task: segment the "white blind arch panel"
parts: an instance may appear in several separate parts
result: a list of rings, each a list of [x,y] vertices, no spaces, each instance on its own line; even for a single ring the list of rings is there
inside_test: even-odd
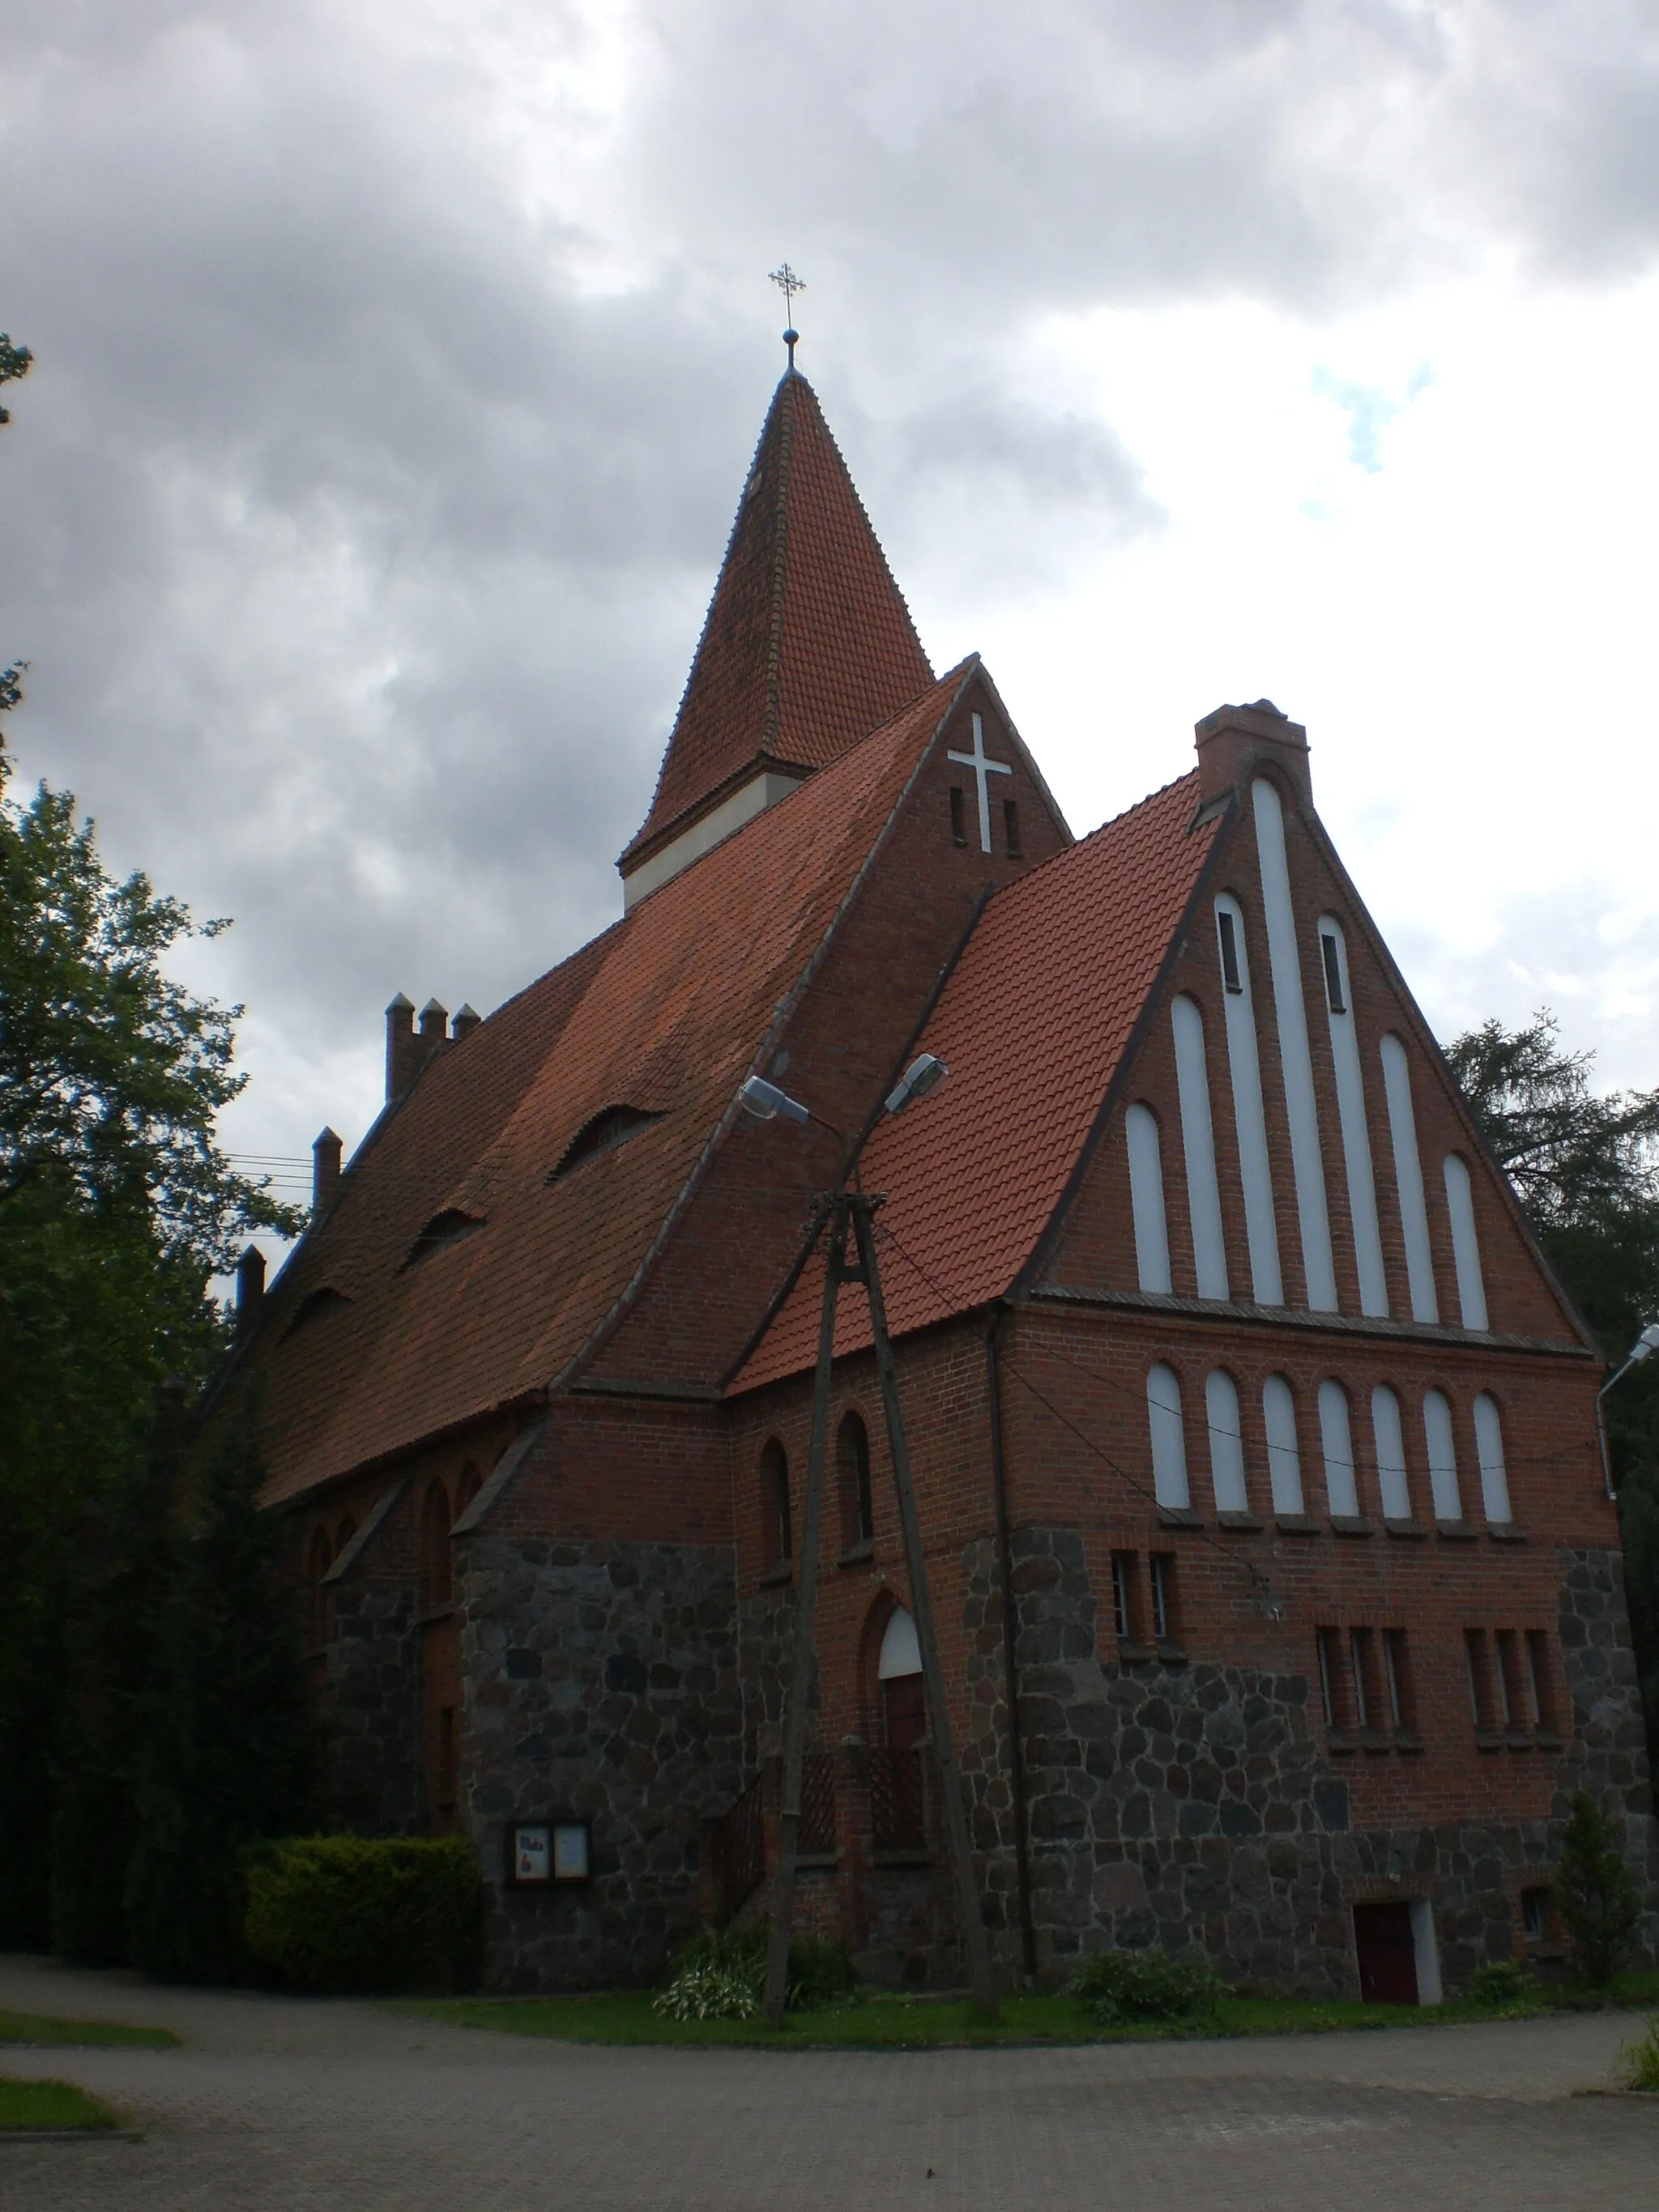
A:
[[[1384,1519],[1407,1521],[1413,1518],[1400,1405],[1395,1391],[1387,1385],[1377,1385],[1371,1393],[1373,1437],[1382,1507]]]
[[[1206,1382],[1206,1401],[1212,1490],[1217,1512],[1248,1512],[1249,1502],[1245,1474],[1239,1396],[1231,1375],[1219,1369],[1212,1371]]]
[[[1314,1310],[1336,1311],[1338,1304],[1298,945],[1288,875],[1282,805],[1276,787],[1266,778],[1257,778],[1251,790],[1271,977],[1273,984],[1308,1304]]]
[[[1168,1294],[1172,1286],[1161,1158],[1160,1134],[1157,1118],[1144,1103],[1134,1103],[1127,1109],[1125,1125],[1139,1288],[1145,1292]]]
[[[1455,1522],[1463,1518],[1450,1407],[1445,1395],[1437,1389],[1430,1389],[1424,1395],[1423,1413],[1434,1514],[1437,1520]]]
[[[1230,1295],[1217,1171],[1202,1017],[1194,1000],[1182,994],[1172,1001],[1172,1023],[1191,1232],[1199,1297],[1224,1301]]]
[[[1476,1231],[1470,1170],[1463,1157],[1454,1153],[1445,1157],[1443,1171],[1449,1219],[1462,1327],[1472,1331],[1487,1331],[1489,1323],[1479,1244]]]
[[[1498,1405],[1489,1394],[1480,1393],[1474,1401],[1473,1410],[1485,1516],[1489,1523],[1504,1527],[1511,1522],[1512,1511],[1507,1479],[1501,1420]]]
[[[1218,933],[1223,915],[1230,920],[1238,988],[1224,990],[1224,1024],[1254,1297],[1257,1304],[1277,1306],[1284,1302],[1274,1200],[1268,1156],[1256,1030],[1244,921],[1239,902],[1228,893],[1214,901]]]
[[[1419,1322],[1437,1323],[1439,1318],[1423,1180],[1413,1103],[1409,1063],[1404,1043],[1397,1035],[1389,1032],[1381,1039],[1380,1050],[1413,1318]]]
[[[1190,1504],[1179,1381],[1171,1367],[1158,1363],[1148,1370],[1146,1391],[1156,1503],[1160,1506],[1184,1511]]]
[[[1334,967],[1341,1006],[1334,1005],[1328,983],[1325,995],[1362,1312],[1367,1316],[1387,1316],[1389,1303],[1361,1067],[1345,934],[1334,918],[1325,915],[1317,922],[1322,973]]]
[[[1333,1517],[1358,1518],[1360,1513],[1348,1399],[1341,1383],[1328,1378],[1319,1386],[1318,1404],[1328,1509]]]
[[[1269,1376],[1263,1385],[1263,1411],[1267,1437],[1271,1492],[1274,1514],[1280,1516],[1301,1516],[1304,1511],[1294,1396],[1289,1382],[1282,1375]]]
[[[878,1654],[878,1677],[883,1680],[920,1674],[922,1670],[918,1636],[914,1616],[903,1607],[896,1607],[888,1620]]]

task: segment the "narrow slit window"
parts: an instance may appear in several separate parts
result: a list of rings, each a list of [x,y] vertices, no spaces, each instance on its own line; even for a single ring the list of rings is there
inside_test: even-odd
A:
[[[1242,994],[1243,988],[1235,919],[1232,914],[1224,908],[1219,908],[1217,914],[1220,963],[1224,988],[1230,993]]]
[[[1534,1727],[1553,1732],[1556,1725],[1556,1709],[1549,1659],[1547,1638],[1544,1632],[1530,1631],[1524,1637],[1528,1684]]]
[[[950,787],[949,797],[951,833],[953,845],[963,848],[967,843],[963,787],[954,786]]]
[[[1534,1887],[1522,1890],[1521,1899],[1523,1933],[1526,1942],[1541,1943],[1547,1936],[1550,1893],[1547,1887]]]
[[[1003,801],[1002,807],[1006,854],[1011,857],[1022,857],[1018,823],[1018,802],[1011,799]]]
[[[1349,1636],[1349,1657],[1354,1708],[1359,1727],[1364,1729],[1371,1725],[1372,1705],[1368,1692],[1370,1632],[1354,1629]]]
[[[1406,1630],[1394,1627],[1382,1632],[1382,1645],[1386,1690],[1391,1723],[1396,1731],[1415,1732],[1416,1722],[1414,1686]]]
[[[1499,1712],[1503,1726],[1507,1729],[1518,1729],[1522,1723],[1522,1705],[1523,1694],[1520,1676],[1516,1636],[1512,1630],[1499,1630],[1495,1632],[1496,1661],[1495,1674]]]
[[[1150,1583],[1154,1638],[1160,1643],[1170,1642],[1176,1639],[1177,1621],[1175,1560],[1170,1554],[1152,1554],[1150,1560]]]
[[[1316,1644],[1323,1717],[1326,1728],[1330,1729],[1336,1727],[1336,1708],[1334,1699],[1330,1646],[1334,1632],[1322,1628],[1316,1631]]]
[[[1343,989],[1341,966],[1337,942],[1330,934],[1322,931],[1320,939],[1328,1010],[1339,1015],[1347,1012]]]
[[[1115,1635],[1121,1640],[1133,1640],[1133,1595],[1135,1556],[1133,1553],[1114,1552],[1111,1556],[1112,1587]]]
[[[1492,1683],[1484,1632],[1477,1628],[1465,1631],[1464,1641],[1471,1711],[1476,1731],[1485,1734],[1492,1732],[1496,1725],[1495,1698]]]

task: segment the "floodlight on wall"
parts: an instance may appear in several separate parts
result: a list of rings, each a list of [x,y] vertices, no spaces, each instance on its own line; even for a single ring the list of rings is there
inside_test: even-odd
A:
[[[790,1097],[777,1086],[757,1076],[750,1076],[741,1087],[739,1096],[744,1109],[757,1120],[766,1121],[779,1117],[803,1125],[811,1118],[809,1109]]]
[[[885,1100],[885,1110],[896,1115],[914,1101],[926,1095],[948,1075],[949,1070],[944,1061],[932,1054],[923,1053],[914,1060]]]

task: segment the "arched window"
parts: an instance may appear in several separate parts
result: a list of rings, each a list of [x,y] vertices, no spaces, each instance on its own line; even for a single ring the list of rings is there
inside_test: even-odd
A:
[[[1256,1030],[1243,908],[1232,894],[1223,894],[1214,902],[1224,986],[1224,1016],[1254,1297],[1257,1303],[1276,1306],[1284,1303],[1274,1200],[1267,1149]]]
[[[1510,1523],[1512,1514],[1508,1484],[1501,1423],[1498,1404],[1489,1394],[1482,1393],[1474,1398],[1473,1409],[1485,1516],[1489,1523],[1503,1526]]]
[[[1218,1179],[1202,1015],[1195,1001],[1183,994],[1172,1000],[1171,1013],[1184,1160],[1188,1184],[1188,1212],[1198,1294],[1202,1297],[1225,1301],[1230,1294]]]
[[[1206,1400],[1212,1488],[1217,1512],[1249,1512],[1249,1501],[1245,1472],[1239,1396],[1232,1377],[1224,1370],[1216,1369],[1206,1379]]]
[[[1275,1516],[1300,1516],[1304,1511],[1294,1397],[1287,1379],[1280,1375],[1269,1376],[1263,1386],[1263,1410],[1267,1443],[1271,1495]]]
[[[1320,916],[1317,934],[1326,989],[1327,1013],[1362,1313],[1386,1316],[1389,1304],[1359,1051],[1349,981],[1346,939],[1340,923],[1329,915]]]
[[[332,1561],[332,1551],[327,1531],[319,1526],[313,1532],[310,1544],[307,1564],[307,1589],[309,1642],[313,1648],[328,1641],[328,1593],[324,1582]]]
[[[1404,1042],[1391,1032],[1382,1038],[1379,1047],[1400,1213],[1407,1266],[1407,1282],[1413,1319],[1420,1322],[1437,1322],[1437,1302],[1419,1146],[1414,1116],[1409,1063]]]
[[[1466,1329],[1485,1332],[1489,1325],[1469,1168],[1463,1157],[1454,1153],[1445,1157],[1442,1168],[1450,1224],[1462,1322]]]
[[[448,1605],[451,1599],[450,1510],[447,1493],[441,1480],[435,1479],[428,1485],[423,1503],[421,1529],[421,1560],[423,1613],[436,1613]]]
[[[873,1506],[869,1442],[866,1425],[857,1412],[849,1412],[842,1422],[836,1437],[842,1550],[848,1553],[873,1540]]]
[[[454,1517],[458,1522],[477,1495],[482,1486],[482,1479],[477,1468],[469,1462],[463,1468],[457,1483]]]
[[[1432,1389],[1425,1393],[1423,1402],[1424,1427],[1429,1462],[1433,1511],[1437,1520],[1458,1522],[1462,1516],[1452,1419],[1449,1401],[1442,1392]]]
[[[1358,1518],[1360,1512],[1348,1398],[1340,1382],[1328,1378],[1320,1385],[1318,1401],[1328,1509],[1334,1518]]]
[[[1387,1520],[1410,1521],[1413,1517],[1399,1399],[1388,1385],[1377,1385],[1371,1394],[1373,1435],[1382,1514]]]
[[[774,1437],[765,1444],[760,1457],[761,1501],[764,1557],[768,1566],[780,1565],[792,1559],[793,1549],[787,1457],[781,1443]]]
[[[1155,1497],[1158,1504],[1173,1510],[1188,1510],[1190,1501],[1179,1381],[1173,1370],[1161,1362],[1148,1369],[1146,1392]]]
[[[1149,1107],[1136,1102],[1127,1109],[1125,1125],[1139,1288],[1144,1291],[1166,1295],[1172,1288],[1158,1125]]]

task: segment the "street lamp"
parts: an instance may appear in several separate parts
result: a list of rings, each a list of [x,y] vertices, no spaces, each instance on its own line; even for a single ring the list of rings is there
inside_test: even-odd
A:
[[[1605,1494],[1610,1500],[1615,1498],[1602,1402],[1608,1394],[1632,1369],[1646,1359],[1659,1348],[1659,1322],[1644,1326],[1623,1364],[1597,1393],[1596,1407],[1598,1434],[1603,1466]]]
[[[978,1892],[973,1878],[969,1837],[940,1657],[875,1245],[872,1216],[882,1198],[845,1188],[848,1148],[840,1132],[771,1082],[750,1076],[738,1093],[744,1110],[761,1121],[818,1121],[842,1141],[842,1186],[825,1201],[819,1224],[828,1224],[828,1240],[805,1500],[791,1680],[787,1710],[783,1783],[768,1955],[765,2014],[774,2027],[781,2022],[787,1998],[788,1946],[795,1881],[811,1674],[822,1495],[839,1287],[854,1279],[866,1288],[934,1755],[937,1763],[959,1930],[970,1988],[978,2004],[994,2017],[998,1999]],[[925,1053],[914,1060],[884,1101],[886,1112],[896,1115],[938,1085],[949,1072],[937,1056]],[[846,1264],[849,1233],[856,1250],[856,1264]]]

